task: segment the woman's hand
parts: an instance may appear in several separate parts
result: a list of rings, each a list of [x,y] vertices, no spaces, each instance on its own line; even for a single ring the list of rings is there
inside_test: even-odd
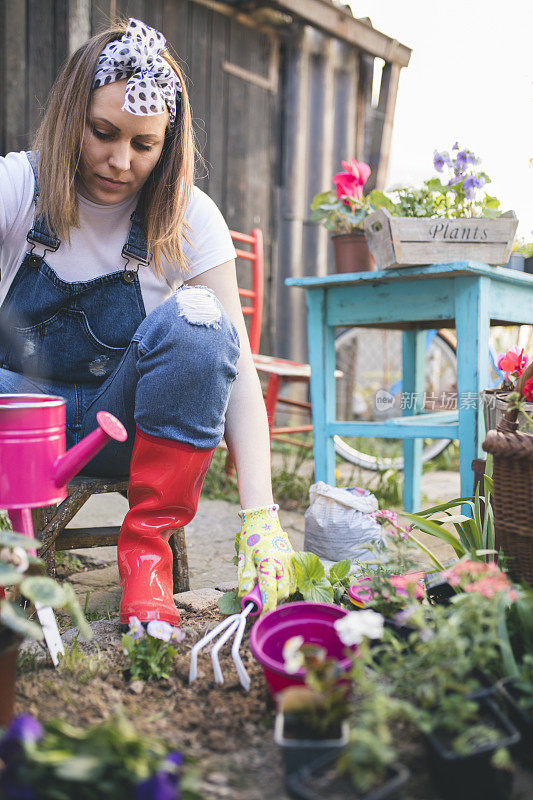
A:
[[[282,530],[278,517],[278,505],[272,505],[263,507],[241,511],[242,528],[236,537],[236,548],[238,552],[238,576],[239,584],[238,593],[240,597],[249,593],[258,581],[263,604],[263,613],[276,607],[277,603],[285,599],[294,592],[296,587],[292,559],[294,551],[286,533]]]

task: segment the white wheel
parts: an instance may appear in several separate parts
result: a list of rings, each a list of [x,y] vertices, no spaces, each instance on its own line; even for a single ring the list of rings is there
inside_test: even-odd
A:
[[[336,367],[344,374],[336,381],[337,419],[345,421],[382,421],[388,418],[401,416],[402,401],[409,402],[408,398],[402,397],[402,331],[361,328],[350,328],[342,331],[336,338]],[[443,410],[445,398],[452,398],[457,391],[457,362],[455,350],[438,332],[428,331],[426,351],[425,384],[425,411]],[[334,441],[337,454],[347,461],[363,468],[372,470],[403,469],[402,440],[364,437],[343,437],[335,436]],[[431,440],[424,440],[423,461],[431,460],[444,451],[451,441],[447,439]]]

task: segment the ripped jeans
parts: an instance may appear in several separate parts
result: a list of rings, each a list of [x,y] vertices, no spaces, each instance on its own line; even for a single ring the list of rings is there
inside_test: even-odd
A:
[[[239,352],[238,334],[232,322],[211,290],[198,286],[182,286],[177,292],[146,316],[136,331],[117,368],[100,386],[48,382],[0,369],[0,393],[39,392],[64,396],[67,401],[67,449],[97,427],[96,415],[99,410],[111,411],[127,428],[128,439],[125,443],[111,442],[83,469],[86,474],[109,477],[128,474],[136,426],[147,434],[160,438],[183,442],[202,449],[216,448],[223,436],[226,410],[232,384],[236,377]]]

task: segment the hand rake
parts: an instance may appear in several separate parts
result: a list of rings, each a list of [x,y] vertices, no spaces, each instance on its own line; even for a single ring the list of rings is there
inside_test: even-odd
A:
[[[224,680],[219,661],[219,651],[234,633],[234,636],[231,653],[241,684],[247,692],[250,688],[250,679],[242,661],[239,651],[243,637],[248,616],[257,616],[262,611],[262,602],[260,589],[257,583],[253,590],[241,600],[242,611],[237,614],[230,615],[198,641],[191,650],[189,678],[189,684],[196,679],[198,672],[197,664],[199,651],[216,638],[220,636],[211,649],[211,659],[216,684],[222,684]]]

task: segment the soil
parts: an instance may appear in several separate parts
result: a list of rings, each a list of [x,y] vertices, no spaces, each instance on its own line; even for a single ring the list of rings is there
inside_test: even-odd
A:
[[[83,655],[55,670],[50,661],[30,647],[20,658],[16,700],[16,713],[29,712],[44,720],[57,716],[77,725],[96,723],[109,716],[119,704],[140,731],[151,737],[159,736],[198,760],[202,775],[202,791],[205,800],[287,800],[281,756],[273,740],[274,705],[266,686],[260,665],[254,659],[245,641],[240,649],[243,661],[251,679],[251,691],[247,693],[241,689],[229,651],[220,658],[225,681],[222,686],[215,685],[208,650],[199,657],[199,677],[192,685],[188,684],[189,654],[191,646],[221,619],[219,612],[215,609],[202,612],[182,611],[181,627],[186,636],[175,659],[170,679],[155,683],[127,682],[123,673],[128,661],[121,647],[118,622],[106,620],[91,623],[99,642],[78,642]],[[410,731],[396,731],[395,739],[400,751],[400,760],[408,766],[412,775],[403,794],[404,800],[438,800],[428,774],[424,749]],[[526,787],[533,785],[532,774],[524,771],[519,783]],[[517,796],[522,800],[531,800],[533,794],[530,788]],[[67,646],[75,638],[73,631],[63,636]]]

